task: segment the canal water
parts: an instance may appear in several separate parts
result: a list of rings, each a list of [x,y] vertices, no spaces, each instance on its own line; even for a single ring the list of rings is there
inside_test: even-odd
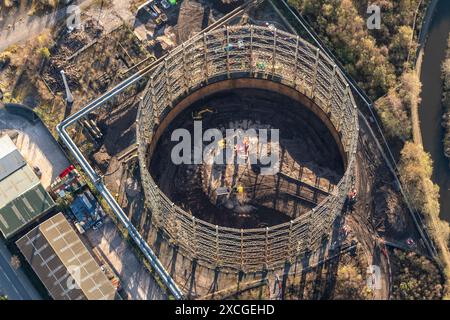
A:
[[[446,0],[440,0],[436,8],[430,27],[428,39],[425,46],[424,55],[421,72],[422,90],[422,101],[419,111],[420,123],[423,141],[424,149],[431,154],[434,163],[433,180],[440,188],[441,219],[450,222],[450,164],[448,159],[444,156],[443,145],[442,141],[444,136],[444,131],[441,125],[443,111],[443,107],[441,101],[442,94],[441,65],[444,59],[447,46],[447,40],[450,30],[450,1]]]

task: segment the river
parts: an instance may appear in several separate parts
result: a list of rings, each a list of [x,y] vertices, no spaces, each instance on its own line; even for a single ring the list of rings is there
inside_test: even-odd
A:
[[[446,0],[440,0],[436,8],[429,30],[429,36],[424,49],[424,55],[421,72],[422,92],[421,96],[422,100],[419,110],[420,123],[424,148],[428,152],[430,153],[434,163],[433,182],[439,185],[440,189],[440,202],[441,210],[440,215],[441,219],[450,222],[450,172],[449,161],[444,155],[442,139],[443,141],[444,131],[441,125],[441,121],[443,112],[443,107],[441,101],[442,94],[441,65],[444,59],[447,46],[447,40],[450,30],[450,1]]]

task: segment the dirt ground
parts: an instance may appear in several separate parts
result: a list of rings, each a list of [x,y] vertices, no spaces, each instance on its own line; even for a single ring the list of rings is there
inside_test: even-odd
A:
[[[64,169],[68,167],[69,163],[67,159],[56,142],[40,121],[33,125],[27,120],[19,116],[10,114],[5,109],[0,109],[0,135],[7,134],[10,136],[23,156],[31,167],[37,166],[42,173],[41,182],[45,189],[49,187],[51,183]]]

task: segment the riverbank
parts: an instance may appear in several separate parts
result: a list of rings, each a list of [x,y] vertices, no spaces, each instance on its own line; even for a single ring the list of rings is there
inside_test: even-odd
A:
[[[449,226],[445,221],[450,222],[450,173],[448,169],[448,161],[443,154],[443,130],[440,124],[443,112],[441,99],[442,95],[441,65],[444,60],[447,47],[447,40],[450,30],[450,4],[446,1],[433,1],[437,4],[429,10],[434,9],[434,14],[429,12],[427,16],[420,39],[420,45],[416,62],[415,69],[420,78],[422,85],[421,104],[416,106],[417,108],[411,110],[414,136],[420,136],[420,140],[415,137],[414,142],[430,155],[432,162],[430,166],[432,174],[420,178],[423,185],[436,184],[439,188],[439,206],[429,206],[424,210],[425,220],[438,249],[440,262],[443,267],[447,284],[447,299],[449,295],[450,279],[450,256],[448,248],[448,238]],[[431,203],[435,195],[431,191],[430,193],[424,193],[424,203]]]
[[[442,99],[442,92],[441,65],[445,58],[447,46],[447,40],[450,29],[450,4],[446,1],[439,1],[436,7],[435,12],[432,20],[429,24],[428,36],[422,35],[421,52],[417,61],[416,70],[420,75],[420,79],[423,84],[421,98],[422,101],[418,109],[418,117],[413,122],[413,130],[419,130],[424,150],[430,154],[433,161],[433,172],[432,181],[440,187],[440,218],[450,223],[450,178],[449,161],[445,156],[442,142],[444,135],[444,131],[441,126],[443,111],[441,97]]]
[[[444,155],[450,160],[450,35],[447,41],[447,47],[446,56],[444,61],[442,65],[442,71],[443,91],[442,100],[443,110],[442,125],[444,129],[443,148]]]
[[[424,50],[426,42],[429,32],[431,24],[432,19],[436,9],[439,0],[432,0],[432,1],[427,8],[427,12],[423,21],[422,27],[419,35],[417,52],[415,61],[414,65],[414,69],[419,79],[421,78],[422,66],[424,55]],[[419,103],[412,107],[411,113],[412,129],[413,133],[414,141],[423,145],[422,136],[420,125],[419,113],[418,112]]]

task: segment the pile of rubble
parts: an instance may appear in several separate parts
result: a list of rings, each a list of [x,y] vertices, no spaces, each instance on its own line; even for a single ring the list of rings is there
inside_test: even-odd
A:
[[[64,70],[70,87],[75,89],[80,87],[79,79],[81,79],[84,72],[82,67],[70,61],[74,55],[96,39],[102,34],[103,28],[92,20],[89,20],[84,23],[83,28],[75,30],[69,33],[65,30],[56,41],[55,45],[51,49],[51,56],[46,69],[43,74],[44,79],[53,91],[60,91],[64,89],[61,80],[60,71]]]

